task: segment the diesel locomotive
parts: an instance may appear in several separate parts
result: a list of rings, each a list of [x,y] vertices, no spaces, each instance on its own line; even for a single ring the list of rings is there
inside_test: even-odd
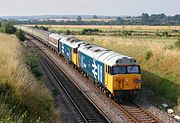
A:
[[[99,87],[105,92],[107,96],[115,98],[122,98],[127,97],[127,96],[132,98],[136,96],[137,91],[141,89],[141,85],[142,81],[141,76],[140,66],[137,61],[132,57],[127,56],[99,46],[92,44],[86,42],[78,39],[72,36],[67,36],[37,29],[35,29],[31,27],[21,26],[16,26],[25,32],[26,33],[32,36],[54,51],[56,53],[63,57],[75,66],[78,70],[82,72],[90,79]]]

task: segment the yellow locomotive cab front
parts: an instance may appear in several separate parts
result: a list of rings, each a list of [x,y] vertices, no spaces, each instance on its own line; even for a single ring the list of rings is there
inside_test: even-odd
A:
[[[141,76],[140,69],[139,65],[132,65],[130,66],[116,66],[108,67],[108,71],[107,69],[105,76],[106,83],[105,81],[106,88],[110,91],[113,96],[119,95],[125,92],[127,93],[130,92],[134,92],[140,89],[141,89]]]

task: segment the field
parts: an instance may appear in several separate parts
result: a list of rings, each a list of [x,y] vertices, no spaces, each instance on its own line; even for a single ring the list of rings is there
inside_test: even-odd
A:
[[[177,39],[180,35],[180,26],[138,26],[140,25],[132,26],[105,26],[87,25],[42,25],[48,27],[49,31],[53,31],[54,32],[67,34],[76,35],[82,35],[82,34],[86,35],[90,35],[109,36],[113,36],[119,37],[123,36],[127,37],[135,38],[143,40],[148,38],[149,40],[153,39],[157,40],[156,39],[163,41],[165,39],[162,38],[168,38],[169,41],[175,39]],[[165,40],[166,41],[166,39]]]
[[[107,26],[105,25],[44,25],[42,26],[46,26],[50,28],[50,30],[53,29],[59,29],[57,30],[62,29],[77,29],[92,28],[96,28],[106,30],[124,30],[122,29],[131,30],[180,30],[180,26],[149,26],[135,25],[131,25],[133,26],[129,25],[120,26],[114,25]]]
[[[25,50],[18,40],[15,35],[0,34],[0,57],[1,55],[0,62],[0,122],[39,122],[39,123],[44,121],[49,122],[56,122],[59,118],[57,114],[58,114],[55,108],[54,109],[53,99],[50,92],[49,92],[44,83],[41,79],[37,79],[34,74],[33,75],[30,71],[30,66],[27,65],[27,63],[35,65],[36,63],[37,65],[34,55],[29,55],[33,53],[30,51]]]

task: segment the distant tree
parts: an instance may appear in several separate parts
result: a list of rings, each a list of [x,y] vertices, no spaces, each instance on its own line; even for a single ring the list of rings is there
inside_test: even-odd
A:
[[[180,14],[176,15],[175,14],[174,18],[176,21],[180,21]]]
[[[93,19],[97,19],[98,17],[95,15],[93,15]]]
[[[149,24],[149,15],[147,13],[143,13],[141,17],[142,18],[141,21],[142,19],[142,24],[147,25],[145,24]]]
[[[16,28],[15,28],[13,23],[7,22],[3,22],[1,25],[1,30],[0,28],[1,32],[10,34],[14,34],[16,32]]]
[[[81,22],[82,20],[81,16],[78,16],[77,18],[77,22]]]
[[[121,17],[117,17],[116,20],[117,22],[121,22],[123,19]]]
[[[166,15],[163,13],[162,13],[158,15],[158,19],[166,19]]]

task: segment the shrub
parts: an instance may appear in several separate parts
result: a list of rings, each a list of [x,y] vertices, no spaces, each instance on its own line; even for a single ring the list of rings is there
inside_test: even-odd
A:
[[[13,34],[16,32],[16,28],[14,27],[13,23],[7,22],[3,22],[1,25],[0,31],[4,33]]]
[[[48,27],[43,26],[39,26],[35,25],[37,26],[33,27],[41,30],[48,31],[49,30]]]
[[[42,74],[39,68],[38,61],[37,57],[36,56],[32,50],[28,50],[30,51],[27,51],[25,57],[26,57],[26,61],[27,65],[31,68],[30,69],[34,75],[38,78],[39,78],[43,75]]]
[[[158,30],[157,32],[156,30],[155,35],[156,37],[160,37],[161,36]]]
[[[71,31],[70,30],[66,30],[65,33],[65,35],[70,35],[71,33]]]
[[[131,36],[132,35],[131,31],[123,30],[122,33],[123,36]]]
[[[18,38],[20,41],[25,41],[25,35],[23,31],[19,29],[18,29],[15,34]]]
[[[175,42],[175,46],[178,48],[180,48],[180,39],[177,39],[179,40]]]
[[[12,90],[9,84],[5,83],[6,84],[1,84],[0,87],[0,95],[8,95],[12,93]]]
[[[148,60],[153,56],[152,51],[147,51],[145,54],[145,59]]]
[[[169,35],[167,31],[163,32],[162,31],[162,35],[165,37],[168,37]]]
[[[101,32],[103,31],[98,29],[94,29],[88,28],[90,29],[83,29],[81,32],[82,35],[87,34],[92,34],[96,32]]]

